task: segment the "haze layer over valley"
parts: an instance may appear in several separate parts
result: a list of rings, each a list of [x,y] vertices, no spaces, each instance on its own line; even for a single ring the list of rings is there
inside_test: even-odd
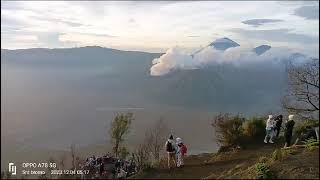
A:
[[[285,65],[289,58],[295,60],[308,59],[305,55],[296,53],[281,57],[274,62],[275,55],[265,57],[263,62],[253,62],[243,66],[231,63],[206,63],[194,68],[173,67],[165,74],[154,76],[150,73],[156,61],[165,57],[170,50],[166,53],[151,53],[131,51],[122,51],[94,46],[88,47],[60,49],[32,49],[10,50],[1,49],[1,75],[2,131],[2,156],[12,160],[22,156],[26,152],[32,150],[60,151],[66,150],[74,143],[79,149],[87,147],[91,152],[96,145],[109,144],[107,133],[111,121],[116,113],[123,112],[134,112],[136,119],[133,124],[133,128],[128,139],[128,144],[132,146],[140,142],[145,128],[150,127],[154,121],[162,117],[168,124],[172,133],[182,136],[189,145],[192,153],[214,151],[218,148],[213,138],[213,131],[210,125],[211,119],[216,112],[241,113],[247,115],[265,114],[272,112],[276,113],[281,111],[280,100],[286,88],[286,80]],[[265,45],[252,50],[256,57],[272,52],[269,46]],[[220,43],[218,48],[211,51],[221,51],[220,57],[224,57],[228,50]],[[208,48],[197,52],[199,55]]]

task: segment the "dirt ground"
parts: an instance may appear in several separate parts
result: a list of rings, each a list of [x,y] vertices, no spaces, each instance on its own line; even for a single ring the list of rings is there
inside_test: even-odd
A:
[[[270,167],[271,171],[275,172],[278,178],[282,179],[286,178],[291,179],[319,179],[319,149],[311,151],[305,151],[301,149],[300,148],[300,152],[298,152],[298,154],[289,156],[281,162],[277,162]]]
[[[256,164],[261,156],[271,158],[272,154],[274,150],[283,146],[283,141],[280,140],[274,144],[266,144],[262,143],[255,146],[233,152],[218,154],[204,154],[187,156],[185,159],[185,166],[182,168],[169,169],[165,168],[150,169],[131,178],[156,179],[218,179],[220,178],[225,179],[254,178],[248,174],[248,169]],[[277,176],[278,178],[301,179],[310,178],[315,179],[319,179],[319,149],[311,152],[305,151],[302,149],[296,154],[288,157],[284,160],[280,162],[275,162],[270,168]]]

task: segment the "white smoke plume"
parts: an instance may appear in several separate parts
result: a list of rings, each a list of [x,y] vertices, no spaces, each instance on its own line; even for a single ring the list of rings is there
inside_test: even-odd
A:
[[[183,48],[177,47],[171,48],[164,54],[160,57],[153,60],[153,65],[150,70],[150,74],[153,76],[161,76],[173,71],[178,70],[198,69],[208,65],[227,64],[231,64],[238,67],[242,66],[259,65],[269,65],[276,66],[280,63],[290,58],[292,54],[297,52],[293,50],[282,48],[272,48],[261,55],[257,55],[252,49],[248,48],[244,48],[240,46],[227,49],[228,50],[222,51],[218,50],[211,46],[207,46],[192,57],[190,53],[186,52]],[[307,57],[302,57],[303,60]]]

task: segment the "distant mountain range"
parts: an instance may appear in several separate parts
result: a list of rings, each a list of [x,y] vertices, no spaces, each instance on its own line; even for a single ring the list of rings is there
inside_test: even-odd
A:
[[[253,49],[254,52],[258,55],[260,55],[264,53],[270,49],[271,49],[271,46],[266,45],[262,45],[260,46],[259,46]]]
[[[234,47],[240,46],[239,44],[230,39],[225,37],[225,38],[218,39],[213,42],[210,44],[208,45],[214,47],[215,49],[224,51],[224,50]]]
[[[230,48],[232,48],[240,46],[240,44],[226,37],[224,37],[216,40],[204,47],[198,50],[191,55],[193,58],[195,54],[199,53],[204,49],[208,47],[211,47],[217,50],[224,51]],[[267,45],[262,45],[257,47],[252,50],[254,52],[258,55],[260,55],[264,53],[270,49],[271,49],[271,46]]]

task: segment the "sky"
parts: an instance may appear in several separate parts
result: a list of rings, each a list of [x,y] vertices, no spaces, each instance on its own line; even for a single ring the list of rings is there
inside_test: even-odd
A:
[[[168,49],[177,46],[191,49],[205,46],[218,38],[227,37],[246,47],[253,47],[263,44],[267,44],[273,47],[284,47],[301,50],[310,53],[318,53],[319,43],[319,1],[289,1],[285,2],[267,1],[184,1],[175,2],[171,1],[120,1],[116,2],[94,1],[90,2],[82,1],[15,1],[1,1],[1,47],[8,49],[35,48],[58,48],[92,46],[98,46],[126,50],[135,50],[151,52],[164,52]]]

